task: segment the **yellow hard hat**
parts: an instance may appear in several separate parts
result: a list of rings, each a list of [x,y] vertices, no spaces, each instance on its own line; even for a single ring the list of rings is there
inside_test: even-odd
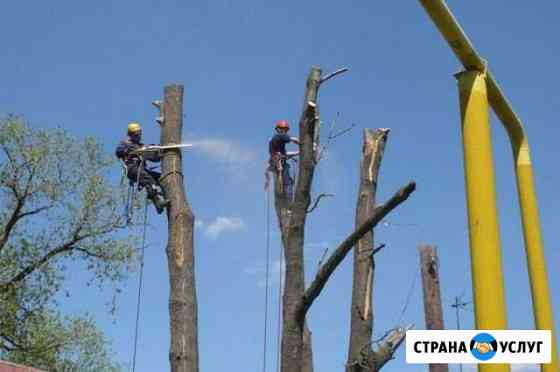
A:
[[[134,134],[140,132],[141,132],[142,129],[139,123],[135,122],[128,123],[127,130],[129,134]]]

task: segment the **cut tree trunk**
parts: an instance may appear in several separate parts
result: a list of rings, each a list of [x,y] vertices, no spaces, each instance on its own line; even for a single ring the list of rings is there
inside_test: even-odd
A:
[[[375,265],[374,260],[374,235],[372,229],[359,240],[354,250],[353,283],[351,311],[351,321],[347,371],[352,372],[362,371],[359,364],[353,363],[361,358],[364,350],[369,350],[373,332],[373,281]],[[383,154],[389,131],[388,129],[379,129],[375,131],[365,128],[364,133],[362,152],[362,158],[360,166],[360,182],[356,213],[356,228],[363,224],[372,213],[375,206],[378,176]]]
[[[284,245],[286,268],[286,274],[283,304],[283,318],[281,356],[281,372],[302,372],[305,364],[305,372],[312,372],[311,333],[306,328],[304,317],[300,317],[297,310],[305,289],[304,272],[304,255],[303,251],[305,226],[308,208],[310,203],[310,194],[315,165],[313,144],[319,125],[319,118],[317,106],[317,98],[321,75],[321,69],[317,67],[312,67],[307,80],[303,110],[299,125],[300,151],[300,158],[299,171],[293,201],[289,201],[284,190],[278,190],[278,182],[275,182],[276,208]],[[304,364],[304,355],[306,359]]]
[[[185,195],[182,170],[182,158],[180,149],[169,149],[164,152],[162,162],[162,175],[161,182],[167,197],[171,202],[167,211],[168,221],[168,240],[167,251],[170,280],[170,295],[169,299],[170,329],[171,338],[169,358],[172,372],[198,372],[198,363],[197,304],[194,267],[194,216]],[[163,111],[164,119],[161,130],[161,145],[181,144],[182,135],[183,101],[183,85],[170,85],[165,87]]]
[[[419,250],[423,291],[426,327],[429,330],[444,330],[443,315],[443,310],[441,300],[439,272],[439,263],[437,255],[437,251],[435,247],[427,245],[420,245]],[[448,372],[449,369],[447,364],[429,364],[429,372]]]

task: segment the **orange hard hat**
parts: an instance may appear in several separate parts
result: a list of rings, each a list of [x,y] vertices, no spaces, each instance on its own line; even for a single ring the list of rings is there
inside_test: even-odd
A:
[[[277,130],[278,129],[290,129],[289,124],[287,120],[281,120],[277,121],[275,126]]]

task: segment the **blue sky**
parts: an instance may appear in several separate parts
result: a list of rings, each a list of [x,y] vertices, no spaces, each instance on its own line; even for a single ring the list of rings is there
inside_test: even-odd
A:
[[[317,63],[327,72],[346,65],[351,71],[325,85],[319,94],[323,122],[331,123],[340,111],[338,129],[355,123],[357,128],[334,143],[318,170],[313,192],[333,192],[337,197],[325,200],[311,217],[307,226],[306,266],[309,279],[326,247],[333,248],[353,227],[362,128],[392,128],[381,172],[379,200],[384,200],[410,179],[417,181],[418,191],[376,230],[376,240],[388,246],[378,257],[375,282],[375,335],[380,335],[400,321],[424,326],[418,270],[417,244],[430,243],[439,246],[446,326],[454,328],[455,316],[449,305],[459,294],[470,300],[470,276],[458,101],[454,75],[461,67],[417,1],[374,2],[361,0],[341,1],[156,1],[39,2],[23,0],[4,4],[0,35],[3,56],[0,60],[0,114],[21,113],[35,128],[61,126],[77,136],[93,135],[111,152],[131,119],[142,122],[147,143],[160,140],[151,101],[162,96],[163,85],[174,81],[185,85],[185,140],[200,144],[185,155],[184,169],[188,196],[197,217],[196,252],[201,371],[253,371],[261,369],[265,257],[265,194],[263,190],[263,169],[273,122],[282,117],[294,123],[299,115],[305,79],[310,66]],[[559,6],[556,2],[468,1],[449,0],[449,4],[481,54],[489,60],[492,71],[525,124],[530,139],[556,323],[560,329],[560,285],[557,216],[559,198],[557,106],[559,101],[557,67],[560,63],[557,43]],[[511,153],[504,130],[496,118],[492,121],[509,326],[513,329],[532,328],[533,322]],[[137,367],[139,372],[168,370],[168,279],[165,253],[166,221],[152,213],[145,269],[145,285]],[[351,260],[347,260],[338,270],[310,312],[316,371],[340,371],[346,361],[351,283]],[[105,313],[108,295],[82,286],[83,276],[78,270],[69,285],[75,295],[62,306],[67,313],[90,311],[112,341],[117,359],[127,365],[131,359],[137,279],[133,275],[120,299],[120,310],[115,319]],[[425,370],[424,366],[405,366],[402,350],[386,371]],[[269,371],[275,362],[275,322],[270,323]],[[278,262],[275,257],[273,287],[272,298],[277,299]],[[280,244],[274,222],[272,253],[277,258]],[[472,312],[462,313],[464,327],[472,327]],[[399,318],[411,287],[413,292],[403,318]],[[271,302],[271,318],[276,318],[276,301]],[[115,186],[120,177],[115,169]]]

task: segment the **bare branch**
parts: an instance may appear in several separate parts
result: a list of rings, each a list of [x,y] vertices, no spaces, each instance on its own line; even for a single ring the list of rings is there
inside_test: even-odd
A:
[[[374,227],[389,213],[407,199],[417,186],[414,182],[411,182],[402,188],[385,203],[376,208],[371,216],[342,242],[329,258],[326,263],[322,265],[315,278],[309,287],[305,292],[300,304],[298,304],[299,316],[303,318],[311,306],[314,300],[318,297],[331,275],[360,238]]]
[[[320,269],[325,258],[328,252],[329,248],[327,246],[324,251],[322,257],[321,255],[321,259],[318,262],[318,269]]]
[[[316,163],[318,163],[322,158],[324,153],[327,152],[328,148],[333,140],[340,136],[341,136],[347,133],[353,129],[356,125],[355,123],[352,123],[349,127],[342,130],[336,133],[334,133],[334,127],[336,124],[336,119],[331,126],[327,139],[325,144],[321,146],[317,146],[320,148],[317,150]],[[339,117],[341,112],[337,112],[337,120]]]
[[[326,193],[321,193],[316,199],[310,209],[308,209],[307,213],[310,213],[314,211],[317,207],[321,199],[325,197],[332,197],[336,196],[334,194]]]
[[[377,247],[373,249],[368,249],[363,251],[362,253],[367,255],[361,259],[371,259],[376,254],[384,248],[386,247],[386,244],[382,243],[384,244],[381,244]]]
[[[349,127],[334,134],[329,135],[328,140],[329,138],[329,141],[334,139],[345,134],[346,133],[352,130],[356,125],[357,124],[353,123]]]
[[[341,68],[330,74],[324,77],[323,76],[319,82],[320,85],[329,80],[349,70],[348,68],[344,67],[345,68]]]
[[[380,245],[373,250],[372,255],[374,255],[384,248],[386,246],[384,243]]]
[[[24,217],[37,214],[42,212],[53,207],[53,205],[46,205],[48,206],[43,206],[30,211],[25,212],[20,214],[20,219]]]

